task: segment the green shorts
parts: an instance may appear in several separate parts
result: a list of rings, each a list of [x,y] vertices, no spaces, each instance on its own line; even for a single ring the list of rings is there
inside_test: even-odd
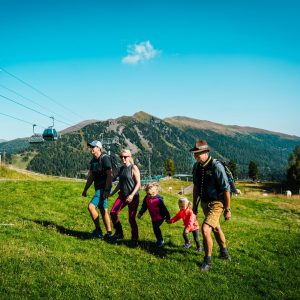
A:
[[[218,226],[220,221],[220,217],[222,214],[224,210],[224,206],[222,202],[217,200],[216,201],[208,202],[201,202],[201,207],[202,207],[205,218],[203,222],[204,223],[208,224],[210,226],[214,229]]]

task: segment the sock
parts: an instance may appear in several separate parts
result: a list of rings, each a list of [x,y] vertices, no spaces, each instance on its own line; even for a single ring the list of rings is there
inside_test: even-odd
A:
[[[208,263],[209,264],[211,264],[212,258],[211,260],[211,256],[205,256],[204,261]]]

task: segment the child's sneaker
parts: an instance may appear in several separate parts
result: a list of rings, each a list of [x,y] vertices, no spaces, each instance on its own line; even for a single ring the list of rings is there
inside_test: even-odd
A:
[[[195,250],[198,252],[202,252],[202,248],[200,247]]]
[[[162,240],[158,240],[156,243],[156,247],[160,248],[163,247],[164,243],[164,242],[163,238]]]
[[[190,246],[190,242],[186,242],[184,245],[184,248],[188,249],[189,247],[190,249],[191,244]]]

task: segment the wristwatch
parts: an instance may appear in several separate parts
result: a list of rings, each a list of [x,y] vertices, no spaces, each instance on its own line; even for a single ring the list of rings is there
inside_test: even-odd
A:
[[[229,208],[225,208],[226,213],[227,212],[231,212],[231,209]]]

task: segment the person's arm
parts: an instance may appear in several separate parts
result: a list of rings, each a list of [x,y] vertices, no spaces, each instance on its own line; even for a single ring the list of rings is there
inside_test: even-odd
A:
[[[105,199],[110,195],[110,193],[112,185],[112,169],[109,169],[105,171],[106,173],[106,180],[103,196],[104,200]]]
[[[198,198],[199,200],[198,190],[196,185],[194,182],[193,189],[193,211],[196,216],[198,212]]]
[[[223,166],[220,162],[217,162],[215,166],[215,171],[217,183],[219,186],[223,195],[224,209],[224,216],[225,220],[230,220],[231,216],[230,203],[230,186],[225,170]]]
[[[93,172],[89,171],[86,183],[84,189],[82,193],[82,196],[85,197],[87,196],[87,191],[92,184],[94,180],[93,177],[92,173]]]
[[[126,203],[130,203],[133,199],[134,195],[139,191],[141,183],[140,180],[140,172],[137,166],[135,165],[133,165],[132,168],[132,176],[135,182],[135,186],[133,190],[130,195],[128,195],[126,199]]]
[[[113,189],[113,193],[112,191],[109,196],[112,196],[120,190],[120,186],[119,183],[118,183],[114,190]]]
[[[197,182],[197,164],[196,162],[193,166],[192,174],[193,176],[193,211],[196,216],[198,212],[198,205],[200,200],[199,197],[198,190],[196,182]]]
[[[138,218],[141,218],[142,216],[148,208],[147,205],[146,200],[146,196],[143,201],[143,203],[141,208],[138,214]]]
[[[170,219],[168,223],[171,224],[176,222],[182,218],[181,213],[181,211],[179,211],[174,217]]]
[[[216,186],[217,191],[222,194],[226,192],[227,190],[230,194],[230,185],[224,168],[221,162],[217,161],[216,161],[214,165],[214,172],[215,176]]]
[[[100,158],[102,169],[105,175],[105,180],[104,191],[102,197],[104,199],[106,199],[109,195],[111,191],[112,183],[112,168],[111,161],[108,155],[104,154],[101,154]]]
[[[230,192],[226,191],[224,193],[224,216],[225,220],[230,220],[231,218],[230,199],[231,201],[230,196]]]
[[[170,218],[170,214],[167,208],[166,207],[162,197],[160,196],[158,197],[159,201],[159,204],[161,215],[165,217],[166,220],[169,220]]]

